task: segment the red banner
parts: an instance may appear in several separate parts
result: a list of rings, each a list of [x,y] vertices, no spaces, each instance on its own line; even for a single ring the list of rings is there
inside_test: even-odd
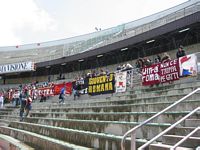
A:
[[[176,60],[173,60],[160,64],[160,82],[162,83],[171,82],[169,81],[179,80],[179,64],[178,59],[174,59]]]
[[[64,86],[66,87],[65,94],[67,94],[71,95],[72,93],[72,83],[70,82],[66,83],[60,84],[55,84],[54,87],[54,95],[59,95],[61,90]]]
[[[180,79],[179,78],[179,64],[177,58],[176,60],[172,60],[164,63],[160,63],[154,64],[149,67],[146,67],[142,69],[142,84],[145,85],[152,85],[162,83],[168,82],[176,80]]]
[[[159,73],[160,64],[154,64],[149,67],[144,67],[142,70],[142,84],[145,85],[151,85],[160,83],[160,74],[159,76],[160,71]]]

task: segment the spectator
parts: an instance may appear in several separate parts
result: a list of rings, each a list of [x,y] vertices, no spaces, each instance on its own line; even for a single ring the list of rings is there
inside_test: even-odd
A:
[[[137,67],[139,71],[137,72],[141,73],[142,69],[144,66],[144,62],[142,58],[139,58],[136,62],[135,67],[136,65],[136,69]]]
[[[74,99],[75,101],[77,96],[78,98],[80,96],[79,89],[80,91],[79,87],[80,87],[78,83],[77,84],[77,80],[73,81],[72,83],[73,93]]]
[[[29,94],[26,100],[25,111],[25,117],[27,117],[29,113],[30,109],[31,111],[32,105],[31,106],[32,103],[32,99],[30,95]]]
[[[59,97],[60,100],[59,103],[63,103],[64,105],[65,95],[65,84],[64,87],[61,89]]]
[[[146,57],[144,57],[143,62],[144,62],[144,66],[148,67],[152,65],[152,63],[150,59]]]
[[[162,58],[161,61],[163,63],[170,61],[171,59],[169,55],[170,54],[164,53]]]
[[[185,51],[184,50],[182,45],[180,45],[176,54],[176,57],[179,58],[186,55]]]
[[[97,75],[96,71],[94,70],[92,70],[91,76],[94,77],[98,76]]]
[[[23,95],[22,93],[22,98],[20,110],[20,121],[23,121],[24,117],[27,117],[29,113],[30,109],[31,111],[32,105],[31,107],[32,100],[30,96],[28,94],[28,90],[24,90]],[[24,116],[24,110],[26,112]]]
[[[102,69],[100,69],[100,71],[99,75],[106,75],[106,72]]]
[[[156,55],[154,62],[154,63],[158,63],[161,62],[161,57],[158,55]]]

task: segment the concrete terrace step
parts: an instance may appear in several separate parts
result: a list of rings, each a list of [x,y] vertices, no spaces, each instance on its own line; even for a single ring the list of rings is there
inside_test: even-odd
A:
[[[188,127],[195,127],[200,126],[200,119],[186,119],[185,122],[185,126]]]
[[[43,118],[33,117],[29,117],[24,119],[25,122],[33,123],[37,124],[50,125],[60,127],[75,129],[88,131],[95,132],[99,132],[118,135],[123,135],[127,131],[135,126],[139,124],[139,122],[118,121],[109,121],[101,120],[103,121],[95,120],[83,120],[73,119],[53,118]],[[139,130],[136,136],[138,138],[143,138],[150,139],[171,125],[172,124],[166,123],[150,123],[145,126]],[[168,134],[186,135],[187,134],[191,132],[194,128],[195,127],[177,127],[168,132]],[[10,120],[19,120],[19,117],[16,117],[10,116]],[[196,132],[195,136],[200,136],[200,132]]]
[[[81,130],[95,132],[112,134],[117,135],[124,135],[126,131],[127,131],[135,126],[139,124],[139,122],[135,122],[117,121],[107,121],[101,120],[103,121],[93,120],[80,120],[72,119],[52,118],[39,118],[33,117],[35,118],[29,117],[31,118],[26,118],[25,117],[24,122],[39,124],[46,125],[51,125],[53,126],[67,128]],[[139,131],[138,130],[137,138],[145,138],[149,139],[153,137],[157,134],[165,129],[171,125],[172,124],[166,123],[150,123],[145,126]],[[10,118],[14,118],[15,119],[16,118],[12,117]],[[19,120],[19,118],[16,119]]]
[[[34,133],[27,131],[13,128],[9,127],[0,127],[0,133],[5,134],[3,135],[8,135],[12,136],[12,137],[30,145],[36,149],[40,149],[47,150],[51,149],[56,150],[76,149],[87,150],[92,149],[90,148],[84,147],[76,145],[59,140],[45,136]]]
[[[149,89],[142,90],[138,90],[132,89],[128,91],[130,92],[125,92],[125,95],[132,94],[137,96],[135,97],[140,97],[144,96],[142,97],[146,96],[147,97],[153,95],[151,96],[158,95],[177,94],[182,94],[180,93],[184,94],[183,93],[187,94],[191,92],[200,87],[200,86],[185,86],[187,87],[183,87],[175,88],[167,89],[160,87],[155,88],[149,87]],[[114,95],[118,95],[117,93]],[[119,92],[119,96],[121,95]]]
[[[0,114],[3,115],[12,114],[12,112],[8,111],[2,111],[4,112],[0,111]]]
[[[186,136],[187,135],[195,129],[197,127],[176,127],[178,128],[174,128],[167,133],[167,134],[174,135]],[[197,131],[197,132],[193,134],[193,136],[200,137],[200,131]]]
[[[10,112],[14,110],[15,110],[15,108],[5,107],[3,108],[1,108],[0,111],[1,112],[7,111],[6,112],[10,111]]]
[[[185,96],[185,94],[178,94],[180,95],[175,95],[161,96],[157,96],[142,98],[136,98],[132,99],[128,98],[121,99],[117,99],[109,100],[111,99],[106,99],[99,101],[92,101],[94,102],[86,101],[68,101],[66,100],[64,105],[60,104],[46,104],[38,103],[33,104],[33,109],[48,108],[58,108],[67,106],[70,107],[90,107],[94,106],[99,107],[110,106],[115,105],[136,104],[140,105],[139,104],[149,103],[174,102]],[[197,101],[200,95],[200,94],[194,94],[194,95],[188,98],[189,99],[197,99]]]
[[[0,126],[8,126],[10,122],[10,120],[4,119],[0,119]]]
[[[155,96],[160,96],[175,95],[184,94],[186,95],[190,93],[196,89],[197,88],[190,87],[192,88],[177,89],[172,90],[168,91],[155,91],[149,92],[151,91],[147,92],[142,92],[139,94],[134,94],[136,98],[143,98]]]
[[[120,104],[116,105],[98,106],[70,106],[63,104],[65,105],[60,105],[60,107],[57,106],[53,107],[36,108],[32,107],[32,113],[37,112],[136,112],[156,112],[160,111],[165,108],[174,103],[170,102],[156,102],[154,103],[150,103],[132,104]],[[195,108],[200,105],[200,100],[186,100],[176,106],[169,111],[180,110],[185,111],[189,110],[193,110]],[[8,115],[11,114],[16,114],[16,112],[14,113],[7,113]]]
[[[30,115],[33,117],[41,117],[60,118],[73,119],[92,120],[100,120],[119,121],[127,121],[140,122],[145,120],[156,114],[158,112],[65,112],[39,112],[37,113],[32,111]],[[172,123],[176,120],[180,119],[181,118],[190,112],[191,111],[174,111],[170,112],[167,112],[155,119],[153,122]],[[197,118],[200,117],[200,114],[198,113],[197,113],[193,116]]]
[[[12,137],[6,135],[0,134],[0,149],[5,150],[12,150],[16,149],[17,150],[17,149],[22,150],[33,150],[35,149],[27,145],[16,139],[15,139]]]
[[[71,129],[58,127],[44,125],[40,125],[31,123],[19,122],[11,122],[11,126],[14,130],[14,128],[18,128],[18,130],[26,130],[30,132],[32,132],[53,138],[64,141],[67,141],[74,144],[85,145],[83,146],[91,147],[99,149],[107,149],[106,147],[110,146],[109,147],[108,149],[120,149],[120,144],[122,137],[123,136],[118,136],[110,134],[101,133],[93,132],[78,130]],[[146,140],[139,139],[136,141],[138,145],[144,144],[145,141],[146,143]],[[130,138],[128,138],[127,141],[128,142],[127,145],[128,147],[130,144]],[[130,149],[130,148],[131,147],[127,148]],[[1,132],[1,127],[0,130]]]
[[[190,93],[190,92],[187,93],[181,93],[162,95],[154,95],[154,96],[150,94],[151,95],[144,96],[146,95],[141,94],[141,97],[137,97],[130,94],[128,95],[124,95],[116,97],[107,98],[106,100],[109,102],[108,100],[112,101],[110,102],[114,102],[117,101],[115,102],[130,103],[150,102],[148,101],[152,102],[169,101],[169,102],[172,101],[176,101],[180,99]],[[196,93],[189,97],[190,99],[194,99],[199,98],[200,94],[200,93]]]
[[[60,127],[75,129],[84,130],[95,132],[100,132],[118,135],[123,135],[127,131],[135,126],[140,124],[142,122],[138,122],[118,121],[107,121],[101,120],[103,121],[95,120],[82,120],[72,119],[52,118],[43,118],[33,117],[29,117],[24,120],[26,122],[38,124],[49,125]],[[150,139],[155,136],[160,132],[162,131],[171,125],[172,124],[166,123],[149,123],[142,128],[141,129],[137,134],[137,138],[144,138]],[[195,129],[194,127],[177,127],[168,132],[168,134],[185,135],[189,134],[189,133]],[[194,134],[194,136],[199,136],[200,138],[200,131]]]
[[[162,142],[162,143],[172,145],[174,145],[184,137],[185,136],[173,135],[165,135],[161,138],[163,139]],[[182,144],[180,145],[182,146],[192,148],[197,148],[195,147],[200,146],[200,137],[191,137]]]
[[[149,146],[149,150],[171,150],[169,149],[173,146],[164,144],[161,143],[157,143],[159,144],[152,144]],[[181,147],[177,147],[176,150],[195,150],[193,148]]]
[[[137,94],[146,93],[153,92],[162,94],[163,93],[169,93],[173,91],[173,90],[181,92],[185,91],[187,89],[191,90],[189,91],[197,89],[199,86],[200,88],[200,84],[198,85],[194,85],[188,84],[190,85],[185,84],[187,85],[179,87],[174,87],[173,85],[168,88],[165,86],[150,87],[143,89],[128,89],[126,93],[130,92],[128,93],[133,94]],[[118,94],[117,92],[116,95]]]

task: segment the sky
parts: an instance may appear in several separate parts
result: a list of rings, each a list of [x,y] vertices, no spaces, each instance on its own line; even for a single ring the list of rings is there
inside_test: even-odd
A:
[[[14,46],[35,43],[39,43],[62,39],[72,37],[89,33],[95,32],[95,27],[105,29],[129,22],[159,12],[177,5],[187,1],[188,0],[0,0],[0,16],[1,20],[0,25],[0,47],[9,46]]]

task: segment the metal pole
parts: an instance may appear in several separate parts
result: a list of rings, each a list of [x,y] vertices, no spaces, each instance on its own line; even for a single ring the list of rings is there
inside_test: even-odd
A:
[[[136,133],[134,132],[132,132],[131,137],[131,150],[136,150],[136,141],[135,143],[136,137]]]

